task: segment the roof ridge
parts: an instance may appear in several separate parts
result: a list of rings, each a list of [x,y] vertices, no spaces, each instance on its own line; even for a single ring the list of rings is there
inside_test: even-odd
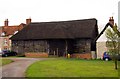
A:
[[[90,18],[88,19],[81,19],[75,20],[71,20],[59,21],[53,21],[41,22],[32,22],[29,24],[33,24],[44,23],[60,23],[67,22],[80,21],[93,20],[98,20],[95,18]]]

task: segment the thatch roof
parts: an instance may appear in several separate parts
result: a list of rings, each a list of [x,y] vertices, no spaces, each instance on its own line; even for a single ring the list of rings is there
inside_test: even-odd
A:
[[[37,22],[28,24],[26,27],[10,38],[13,40],[25,40],[40,39],[68,39],[83,38],[90,38],[94,39],[98,34],[97,21],[96,19],[82,19],[84,20],[79,20],[67,21],[51,22]]]

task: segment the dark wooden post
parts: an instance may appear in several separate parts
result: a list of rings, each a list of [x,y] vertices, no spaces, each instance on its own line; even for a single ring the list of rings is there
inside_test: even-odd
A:
[[[65,55],[67,55],[68,51],[67,52],[68,48],[68,44],[66,39],[65,41]]]
[[[50,41],[46,40],[47,45],[46,48],[47,46],[47,51],[46,51],[48,54],[49,56],[50,52],[50,47],[49,42]]]
[[[58,55],[58,47],[57,49],[57,57]]]
[[[55,57],[55,51],[53,51],[54,55]]]
[[[48,56],[50,52],[49,48],[49,44],[47,48]]]

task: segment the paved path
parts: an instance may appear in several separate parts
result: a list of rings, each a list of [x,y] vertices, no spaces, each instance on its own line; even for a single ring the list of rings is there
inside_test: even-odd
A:
[[[11,59],[14,61],[16,61],[7,65],[5,65],[1,68],[0,69],[2,69],[2,77],[25,77],[25,72],[28,66],[35,62],[36,61],[40,60],[44,60],[47,58],[8,58]]]

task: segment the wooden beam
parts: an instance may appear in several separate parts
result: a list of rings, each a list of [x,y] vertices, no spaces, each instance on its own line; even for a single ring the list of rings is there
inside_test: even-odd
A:
[[[68,43],[66,39],[65,41],[65,52],[66,56],[68,52]]]

